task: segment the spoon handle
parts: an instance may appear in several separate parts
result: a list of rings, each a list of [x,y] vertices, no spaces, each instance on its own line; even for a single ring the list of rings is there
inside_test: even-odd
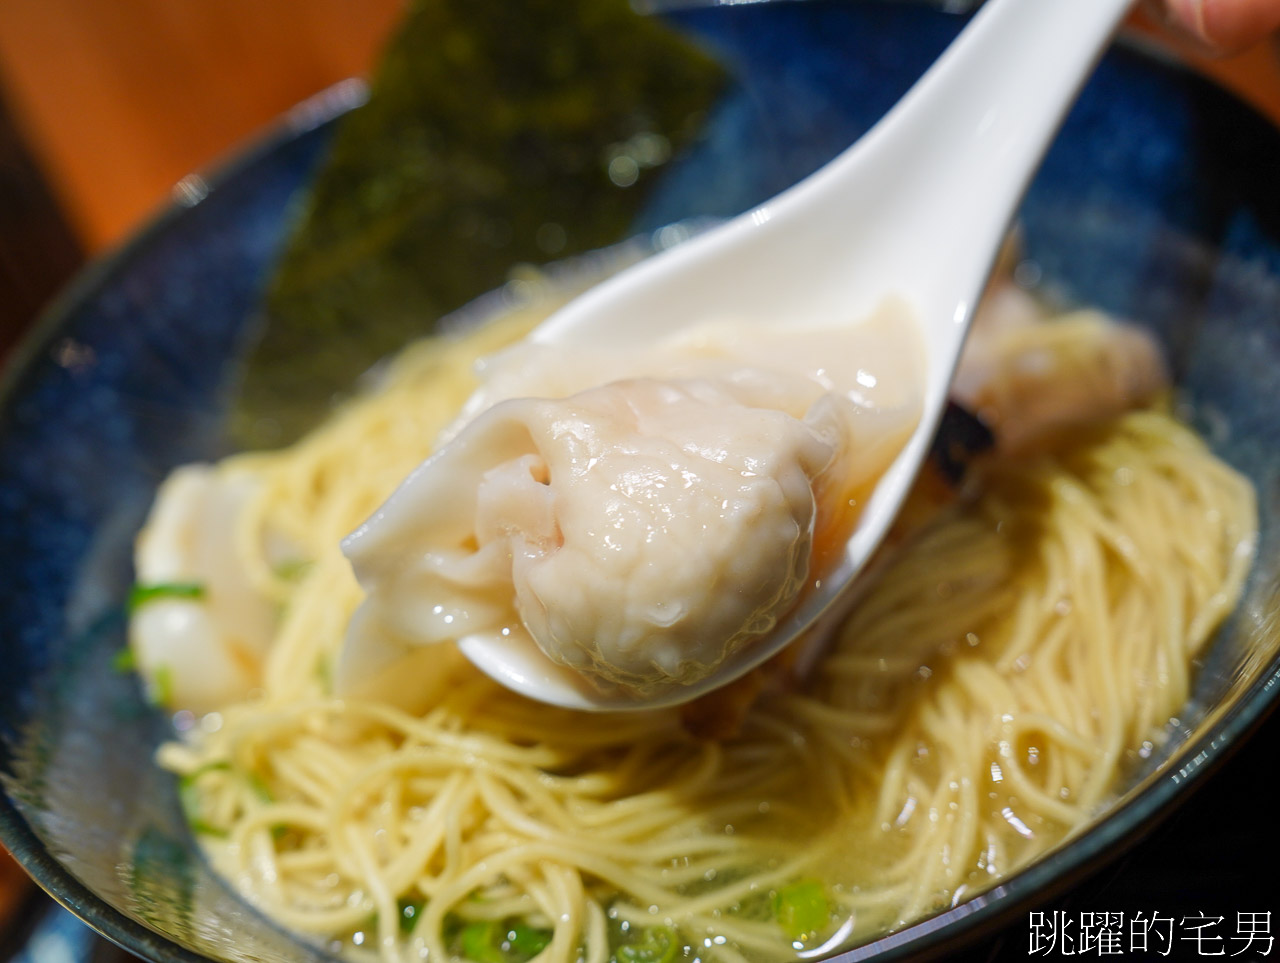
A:
[[[1077,93],[1133,0],[988,0],[965,30],[907,94],[865,138],[803,186],[828,198],[847,196],[851,215],[878,225],[878,238],[860,252],[867,260],[859,275],[880,279],[879,289],[920,292],[918,306],[926,337],[953,343],[952,365],[984,279],[1030,179]],[[883,200],[868,197],[863,185],[875,183]]]
[[[865,136],[819,171],[753,210],[594,289],[539,327],[532,338],[544,342],[626,344],[642,329],[655,338],[698,321],[722,317],[781,323],[846,323],[869,315],[887,294],[903,295],[912,304],[930,348],[930,383],[950,377],[973,306],[1011,216],[1038,161],[1088,72],[1132,0],[988,0],[955,42],[886,116]]]

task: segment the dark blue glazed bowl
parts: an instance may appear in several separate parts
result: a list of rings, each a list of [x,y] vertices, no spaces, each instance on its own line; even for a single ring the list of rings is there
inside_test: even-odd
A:
[[[299,943],[244,905],[199,859],[179,813],[173,781],[151,765],[154,748],[170,732],[168,721],[146,706],[136,681],[111,669],[112,656],[123,646],[122,600],[131,581],[131,543],[156,486],[174,464],[219,454],[232,377],[264,279],[283,238],[292,202],[324,150],[337,117],[359,97],[346,87],[296,111],[269,141],[214,178],[189,180],[178,204],[115,256],[89,269],[51,311],[7,372],[0,401],[0,823],[4,842],[48,891],[102,933],[141,956],[157,960],[321,960],[325,952]],[[1262,548],[1244,600],[1203,661],[1193,697],[1168,741],[1105,817],[1061,849],[971,901],[847,954],[845,959],[940,953],[1075,877],[1139,833],[1261,719],[1280,691],[1277,496],[1280,486],[1280,169],[1280,134],[1231,98],[1184,71],[1123,48],[1109,54],[1072,114],[1027,197],[1021,216],[1028,254],[1055,295],[1145,322],[1166,344],[1187,409],[1221,455],[1253,478],[1261,495]],[[739,213],[808,173],[856,138],[902,93],[961,26],[960,20],[916,5],[815,2],[733,5],[671,13],[672,23],[706,41],[737,79],[710,117],[697,148],[670,166],[634,229],[641,234],[686,217]]]

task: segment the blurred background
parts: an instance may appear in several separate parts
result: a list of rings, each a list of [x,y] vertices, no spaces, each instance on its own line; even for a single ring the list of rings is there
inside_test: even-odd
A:
[[[205,167],[240,144],[290,106],[341,79],[367,72],[404,5],[401,0],[144,0],[6,0],[0,7],[0,78],[11,119],[31,151],[78,239],[93,253],[119,240],[164,199],[170,187],[185,174]]]
[[[187,173],[206,168],[244,143],[288,107],[341,79],[367,73],[406,0],[52,0],[5,0],[0,5],[0,97],[4,106],[8,149],[24,146],[77,243],[90,255],[116,243],[165,200],[173,185]],[[1177,51],[1280,122],[1280,50],[1274,42],[1228,59],[1208,59],[1184,48]],[[4,157],[6,216],[11,202],[10,157]],[[1150,24],[1139,12],[1131,25],[1154,37]]]
[[[347,77],[367,75],[404,5],[399,0],[0,0],[0,364],[43,305],[85,261],[119,243],[165,203],[183,175],[215,165],[251,140],[291,105]],[[51,963],[119,959],[124,955],[95,939],[67,914],[56,913],[0,850],[0,959]],[[1280,44],[1275,39],[1234,58],[1212,59],[1166,41],[1139,12],[1130,22],[1131,35],[1190,62],[1280,124]],[[1214,799],[1204,792],[1150,843],[1134,889],[1160,874],[1159,847],[1181,846]],[[1222,797],[1251,790],[1246,766],[1239,759],[1212,790]],[[976,958],[1023,958],[1023,944],[1012,931]],[[1210,885],[1230,888],[1245,881],[1213,875],[1221,866],[1205,863]],[[1275,719],[1265,740],[1255,740],[1246,754],[1277,743]],[[1102,880],[1114,887],[1119,874],[1133,871],[1131,859]]]
[[[209,167],[241,146],[291,105],[343,79],[367,73],[404,5],[403,0],[43,0],[5,0],[0,5],[0,355],[80,262],[120,241],[166,201],[173,186],[187,173]]]

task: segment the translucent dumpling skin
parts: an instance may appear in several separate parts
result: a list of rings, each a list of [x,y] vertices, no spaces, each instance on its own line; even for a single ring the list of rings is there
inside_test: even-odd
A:
[[[522,624],[549,658],[605,681],[636,688],[700,679],[739,646],[769,630],[794,600],[807,577],[815,508],[813,482],[833,458],[835,425],[810,424],[780,411],[745,406],[725,387],[711,382],[640,379],[612,383],[562,400],[517,399],[499,403],[438,454],[345,546],[383,626],[415,642],[457,637],[458,631],[491,631]],[[473,518],[470,528],[450,520]]]
[[[246,696],[259,681],[261,665],[272,639],[277,617],[275,606],[257,592],[244,574],[233,537],[239,516],[259,486],[253,475],[223,472],[210,465],[186,465],[175,470],[158,490],[156,502],[137,541],[135,557],[138,584],[159,594],[133,612],[128,633],[133,656],[153,700],[173,708],[204,713]],[[165,588],[188,586],[187,593],[169,594]]]
[[[368,596],[352,624],[337,676],[339,689],[358,693],[362,674],[420,646],[491,634],[531,638],[543,655],[601,687],[620,687],[641,697],[702,680],[729,656],[769,632],[809,581],[814,541],[825,519],[842,516],[822,499],[846,499],[855,481],[879,476],[905,439],[918,415],[913,388],[876,386],[893,368],[910,364],[898,356],[872,374],[864,365],[834,365],[854,344],[793,337],[782,352],[727,328],[717,332],[641,358],[556,357],[552,378],[558,391],[570,391],[594,374],[623,375],[561,397],[520,396],[536,388],[538,365],[522,357],[489,385],[490,397],[342,546]],[[785,359],[777,368],[760,362],[771,356]]]

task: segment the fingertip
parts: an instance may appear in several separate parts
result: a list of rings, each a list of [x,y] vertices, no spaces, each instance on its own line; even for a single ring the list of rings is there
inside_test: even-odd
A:
[[[1169,0],[1180,19],[1190,16],[1191,20],[1183,22],[1209,47],[1224,53],[1239,51],[1260,41],[1280,26],[1280,4],[1270,0]]]
[[[1205,20],[1205,0],[1166,0],[1165,4],[1168,14],[1167,19],[1178,29],[1201,43],[1208,43]]]

